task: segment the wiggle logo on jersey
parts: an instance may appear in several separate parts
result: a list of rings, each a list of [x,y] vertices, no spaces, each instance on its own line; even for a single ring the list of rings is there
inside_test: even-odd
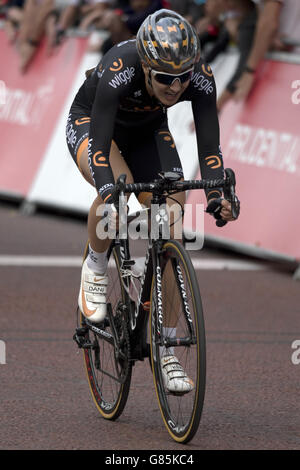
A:
[[[73,127],[73,125],[71,121],[71,113],[68,118],[68,120],[66,130],[66,136],[68,144],[69,144],[73,149],[77,141],[77,132]]]
[[[194,84],[194,87],[202,91],[205,91],[206,94],[210,94],[214,92],[213,82],[205,77],[204,75],[199,72],[192,74],[191,82]]]
[[[123,62],[121,58],[118,58],[120,59],[116,59],[118,60],[113,62],[113,66],[110,67],[109,70],[116,72],[121,70],[123,67]]]
[[[216,156],[209,156],[205,158],[207,166],[209,166],[213,169],[217,169],[217,168],[221,167],[221,161],[220,157]]]
[[[130,83],[135,74],[135,68],[133,67],[129,68],[128,66],[124,71],[117,74],[115,74],[115,75],[109,83],[110,86],[116,89],[118,87],[123,84],[127,85],[128,81]]]

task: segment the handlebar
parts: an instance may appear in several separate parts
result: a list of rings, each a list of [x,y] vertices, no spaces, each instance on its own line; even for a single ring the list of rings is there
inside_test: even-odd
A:
[[[233,170],[228,167],[225,171],[225,179],[201,180],[180,180],[181,176],[176,173],[170,172],[160,173],[161,178],[148,183],[138,183],[126,184],[126,175],[124,174],[120,175],[114,188],[113,197],[115,206],[118,207],[119,197],[127,193],[133,193],[138,194],[142,192],[150,192],[158,201],[161,197],[184,191],[198,189],[202,189],[223,188],[224,198],[230,202],[232,207],[232,214],[235,219],[239,216],[240,204],[235,192],[235,187],[236,183],[235,174]],[[223,220],[216,224],[220,226],[227,224]]]
[[[116,203],[120,194],[123,193],[132,193],[138,194],[141,192],[150,192],[150,193],[163,196],[166,193],[170,193],[174,191],[181,192],[192,189],[209,189],[217,187],[222,187],[226,184],[226,180],[222,179],[206,180],[189,180],[179,181],[180,177],[177,173],[167,172],[165,173],[161,173],[161,178],[148,183],[138,183],[126,184],[126,175],[120,175],[114,189],[114,202]]]

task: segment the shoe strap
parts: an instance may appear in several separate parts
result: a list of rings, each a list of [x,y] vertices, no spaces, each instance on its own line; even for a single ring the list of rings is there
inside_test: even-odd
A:
[[[97,284],[86,282],[84,282],[83,287],[84,292],[87,293],[92,294],[96,294],[105,295],[107,291],[107,286],[105,285]]]
[[[106,297],[105,295],[101,295],[93,294],[86,293],[86,300],[92,303],[99,304],[104,303],[102,304],[106,304]]]
[[[94,284],[107,286],[108,282],[108,276],[106,275],[100,275],[94,274],[84,273],[84,281]]]

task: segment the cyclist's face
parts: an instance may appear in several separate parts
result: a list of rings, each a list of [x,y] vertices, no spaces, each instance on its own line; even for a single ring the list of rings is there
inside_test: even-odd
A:
[[[148,74],[150,72],[151,76],[152,91],[155,96],[163,105],[167,106],[171,106],[177,103],[177,102],[190,83],[190,79],[183,83],[178,79],[174,80],[174,81],[171,85],[167,85],[160,83],[155,79],[155,75],[151,73],[150,69],[148,67],[146,75],[146,83]]]

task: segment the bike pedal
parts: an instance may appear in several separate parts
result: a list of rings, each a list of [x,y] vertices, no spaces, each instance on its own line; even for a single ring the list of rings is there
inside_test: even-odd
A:
[[[76,328],[76,331],[74,335],[73,334],[73,339],[76,343],[78,347],[79,348],[88,349],[92,348],[92,343],[88,340],[86,340],[85,335],[88,329],[86,327],[82,327],[80,328]]]

